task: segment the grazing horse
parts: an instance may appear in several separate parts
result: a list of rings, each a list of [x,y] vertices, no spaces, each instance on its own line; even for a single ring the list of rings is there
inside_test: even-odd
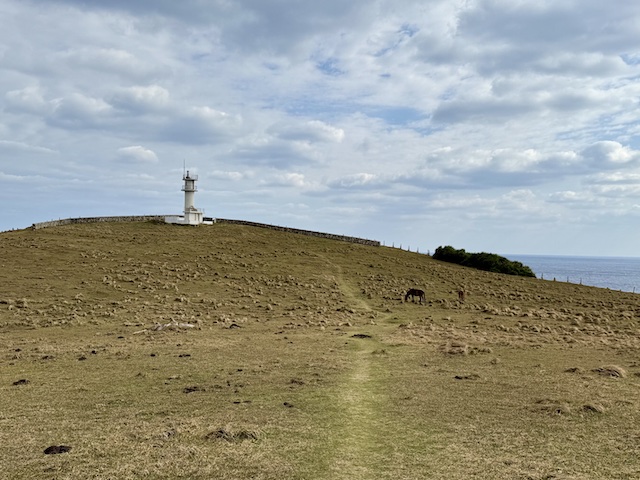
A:
[[[414,300],[416,296],[419,300],[419,303],[426,303],[426,296],[424,291],[419,289],[411,288],[406,294],[404,299],[405,303],[409,298],[410,296],[413,303]]]

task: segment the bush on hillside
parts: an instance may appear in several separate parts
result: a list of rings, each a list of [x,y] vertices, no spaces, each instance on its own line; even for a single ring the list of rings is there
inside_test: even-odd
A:
[[[517,261],[512,261],[496,254],[482,252],[480,253],[469,253],[462,249],[455,249],[450,246],[440,246],[435,251],[433,255],[434,259],[457,264],[485,271],[528,277],[535,277],[534,273],[530,268]]]

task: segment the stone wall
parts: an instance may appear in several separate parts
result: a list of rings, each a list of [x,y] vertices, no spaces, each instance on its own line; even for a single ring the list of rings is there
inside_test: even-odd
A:
[[[306,230],[272,225],[240,220],[223,219],[219,218],[215,219],[215,223],[226,223],[244,225],[275,230],[324,238],[371,246],[380,246],[380,242],[378,241],[355,237],[332,234]]]
[[[73,224],[109,222],[133,222],[156,221],[164,222],[165,216],[151,215],[145,215],[141,216],[123,216],[95,217],[73,218],[54,220],[45,222],[35,223],[30,227],[33,229],[37,229]]]

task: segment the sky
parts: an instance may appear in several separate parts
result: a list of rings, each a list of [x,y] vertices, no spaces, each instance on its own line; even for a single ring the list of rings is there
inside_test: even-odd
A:
[[[382,244],[427,253],[444,244],[474,252],[557,255],[640,256],[640,2],[617,0],[321,0],[0,0],[0,232],[58,218],[124,215],[176,215],[183,210],[182,176],[185,168],[198,177],[195,205],[211,217],[237,219],[379,240]]]

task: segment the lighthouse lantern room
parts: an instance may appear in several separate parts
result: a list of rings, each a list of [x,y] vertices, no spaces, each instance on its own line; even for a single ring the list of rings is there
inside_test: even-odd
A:
[[[198,175],[191,175],[189,171],[187,170],[183,177],[184,184],[182,188],[184,192],[184,215],[170,216],[165,217],[166,223],[172,223],[186,225],[199,225],[203,223],[203,212],[194,206],[194,195],[197,190],[196,183],[198,179]]]

